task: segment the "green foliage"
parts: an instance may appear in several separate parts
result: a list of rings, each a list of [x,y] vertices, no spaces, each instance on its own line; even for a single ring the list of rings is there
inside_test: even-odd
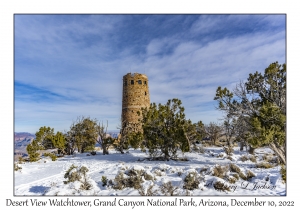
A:
[[[44,153],[45,158],[46,157],[50,157],[52,161],[56,161],[57,160],[57,156],[55,154],[51,153]]]
[[[68,183],[77,181],[81,182],[80,189],[83,190],[90,190],[92,187],[91,183],[88,180],[87,174],[88,170],[88,168],[84,166],[82,166],[79,168],[73,164],[72,164],[68,170],[66,172],[64,176],[65,179],[67,179],[67,181],[64,181],[64,184],[68,184]]]
[[[53,135],[51,141],[52,139],[52,142],[53,146],[59,150],[60,151],[64,151],[66,146],[66,138],[64,134],[60,132],[57,132],[56,135]]]
[[[101,180],[102,182],[102,186],[107,186],[108,180],[106,176],[102,176]]]
[[[250,123],[252,127],[251,131],[253,134],[248,136],[248,142],[255,147],[261,146],[263,145],[267,145],[271,143],[275,140],[277,145],[284,145],[285,141],[285,130],[286,116],[281,112],[280,108],[271,103],[266,101],[259,110],[258,114],[254,114],[252,118],[250,119]]]
[[[43,148],[39,145],[39,144],[37,140],[33,140],[30,144],[27,145],[26,149],[29,156],[29,161],[31,162],[35,162],[39,160],[40,158],[40,153],[39,155],[38,151]]]
[[[119,171],[114,180],[113,188],[116,189],[121,190],[127,187],[136,189],[140,189],[142,187],[142,183],[144,182],[143,176],[144,174],[144,172],[139,170],[134,170],[132,169],[128,171],[127,170],[126,175],[123,172]]]
[[[14,169],[15,171],[19,171],[23,168],[21,167],[16,163],[14,163]]]
[[[157,106],[154,102],[150,105],[149,109],[143,109],[142,112],[143,115],[142,124],[144,135],[145,140],[145,144],[151,157],[164,157],[164,159],[177,158],[177,150],[179,149],[183,152],[188,152],[190,144],[186,134],[186,122],[184,112],[184,107],[181,106],[181,101],[178,99],[172,99],[167,102],[165,106],[160,104]]]
[[[21,164],[26,160],[22,159],[24,158],[20,156],[18,159],[18,163]]]
[[[54,129],[49,127],[43,126],[45,127],[40,127],[39,131],[35,133],[37,142],[38,142],[42,145],[44,149],[53,149],[54,147],[53,142],[52,144],[52,139],[54,135]]]
[[[97,137],[98,137],[97,128],[97,121],[95,118],[94,120],[89,118],[90,117],[85,117],[81,116],[83,117],[78,117],[76,122],[71,126],[71,129],[70,129],[75,141],[75,144],[80,152],[83,153],[87,147],[89,147],[95,145]]]
[[[72,164],[69,169],[65,172],[64,178],[68,180],[63,182],[65,183],[63,184],[67,184],[71,182],[79,181],[81,178],[80,174],[77,172],[78,171],[73,169],[77,169],[77,166],[73,165],[75,164]]]
[[[241,141],[244,139],[254,148],[267,145],[276,153],[282,163],[286,164],[286,149],[285,145],[286,139],[286,64],[280,65],[276,62],[271,64],[265,69],[264,74],[256,72],[254,74],[250,74],[246,82],[240,82],[232,92],[225,88],[218,87],[216,93],[214,100],[217,100],[219,104],[218,109],[222,111],[231,118],[244,121],[238,123],[239,128],[241,124],[243,127],[237,134],[237,139]]]
[[[127,135],[128,140],[127,138],[127,140],[129,145],[135,149],[140,148],[143,150],[144,150],[144,143],[143,145],[144,139],[143,134],[140,132],[132,132]]]

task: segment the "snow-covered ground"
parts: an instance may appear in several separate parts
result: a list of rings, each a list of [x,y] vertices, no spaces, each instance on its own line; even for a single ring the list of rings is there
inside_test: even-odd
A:
[[[243,162],[240,158],[245,155],[249,155],[244,151],[239,151],[239,148],[235,148],[232,161],[227,158],[222,148],[218,147],[207,147],[204,154],[194,152],[190,153],[180,154],[188,159],[188,161],[154,161],[144,160],[148,155],[138,150],[129,150],[129,153],[123,154],[111,150],[109,155],[102,155],[101,150],[94,156],[87,156],[88,153],[82,154],[76,154],[76,156],[66,156],[53,161],[47,157],[40,160],[38,162],[19,164],[22,169],[14,173],[15,178],[14,183],[15,195],[107,195],[140,195],[139,191],[133,188],[125,188],[121,190],[114,189],[112,186],[103,186],[102,177],[104,176],[114,184],[116,175],[122,173],[126,177],[126,173],[131,170],[142,171],[154,178],[151,180],[142,178],[142,185],[145,193],[152,185],[152,191],[157,195],[164,195],[159,187],[166,183],[171,182],[175,190],[175,195],[191,195],[191,196],[204,195],[286,195],[286,185],[282,182],[279,165],[268,169],[257,168],[255,163],[248,160]],[[256,176],[246,181],[241,178],[234,183],[228,183],[228,177],[233,177],[233,172],[228,171],[226,175],[227,179],[214,176],[214,167],[221,166],[227,166],[231,163],[237,165],[245,175],[250,170]],[[65,179],[64,175],[73,163],[79,169],[82,165],[88,168],[88,181],[92,187],[88,190],[79,189],[82,183],[77,181],[64,184]],[[185,178],[190,172],[194,172],[203,178],[198,187],[198,189],[190,190],[183,189]],[[263,161],[262,159],[264,154],[272,154],[271,150],[267,148],[261,148],[256,150],[256,159],[258,163]],[[219,191],[214,188],[214,183],[220,180],[222,184],[228,186],[231,191]]]

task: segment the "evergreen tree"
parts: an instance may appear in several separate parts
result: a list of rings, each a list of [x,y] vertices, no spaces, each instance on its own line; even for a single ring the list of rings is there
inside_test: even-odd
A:
[[[66,143],[66,138],[64,134],[60,132],[57,132],[56,135],[55,134],[52,138],[52,143],[55,148],[57,148],[59,153],[65,153]]]
[[[52,139],[54,135],[54,129],[49,127],[43,126],[45,127],[40,127],[39,131],[34,135],[36,135],[36,139],[39,144],[45,149],[53,149],[54,147],[53,142],[52,144]]]
[[[173,99],[167,101],[166,105],[159,104],[158,107],[155,103],[151,103],[149,109],[143,109],[142,112],[143,117],[142,120],[143,133],[145,140],[145,145],[148,149],[149,153],[151,157],[162,157],[166,160],[177,157],[177,150],[179,149],[183,152],[189,151],[189,141],[185,129],[186,123],[184,111],[184,107],[181,105],[181,101],[178,99]]]
[[[76,122],[72,124],[71,131],[69,132],[70,134],[71,139],[75,140],[75,144],[78,150],[82,153],[84,152],[87,147],[91,147],[95,145],[97,137],[98,137],[97,128],[97,120],[95,119],[93,120],[88,117],[85,117],[81,116],[83,117],[78,117]]]
[[[34,139],[31,143],[27,145],[26,149],[29,156],[29,158],[30,162],[34,162],[39,160],[40,156],[41,155],[37,152],[42,149],[42,148],[37,140]]]
[[[232,92],[225,88],[218,87],[215,98],[219,103],[218,109],[224,111],[225,113],[233,118],[242,119],[246,128],[246,142],[252,147],[252,153],[255,148],[264,145],[268,145],[277,155],[282,163],[286,164],[286,116],[286,64],[281,65],[276,62],[269,65],[269,67],[265,69],[264,74],[258,73],[250,74],[246,82],[240,82]]]

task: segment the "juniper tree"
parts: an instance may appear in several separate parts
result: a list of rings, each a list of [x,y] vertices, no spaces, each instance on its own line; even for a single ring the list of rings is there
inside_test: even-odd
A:
[[[77,118],[77,119],[72,125],[70,129],[70,138],[75,141],[76,142],[74,142],[78,150],[82,153],[84,152],[87,147],[90,147],[95,145],[98,134],[97,131],[97,120],[88,118],[90,117],[84,117],[82,116]]]
[[[254,74],[250,74],[246,82],[240,82],[232,92],[225,88],[218,87],[215,98],[213,98],[219,102],[218,109],[225,112],[225,113],[233,118],[239,118],[244,120],[247,135],[246,138],[248,143],[254,148],[264,145],[268,145],[277,155],[282,163],[286,164],[286,140],[285,136],[286,130],[286,64],[281,65],[276,62],[271,64],[265,69],[264,74],[256,72]]]
[[[52,137],[52,143],[55,148],[57,148],[59,153],[62,152],[60,153],[65,153],[66,143],[66,137],[63,133],[59,132],[58,132],[53,136]]]
[[[43,126],[45,127],[40,127],[39,131],[35,134],[37,142],[45,148],[43,149],[53,149],[54,147],[53,142],[52,144],[52,139],[54,135],[54,129],[49,127]]]
[[[42,149],[42,147],[36,139],[34,139],[31,143],[27,145],[26,149],[28,153],[30,162],[34,162],[39,160],[40,154],[37,152]]]
[[[180,100],[178,99],[167,100],[169,101],[165,105],[159,104],[151,103],[149,108],[142,109],[142,114],[143,116],[142,121],[143,133],[145,140],[145,145],[148,149],[150,156],[155,157],[162,157],[166,160],[172,158],[176,158],[177,154],[177,150],[179,149],[183,152],[189,151],[189,141],[186,134],[185,128],[186,122],[185,118],[184,109]]]

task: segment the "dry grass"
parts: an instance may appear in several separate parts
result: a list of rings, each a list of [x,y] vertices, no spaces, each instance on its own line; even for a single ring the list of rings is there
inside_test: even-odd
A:
[[[200,188],[199,187],[200,182],[203,182],[204,181],[204,177],[203,177],[196,172],[190,172],[184,179],[184,184],[183,188],[188,190],[192,190]]]
[[[220,177],[218,178],[223,178],[225,177],[227,172],[229,171],[229,166],[227,165],[228,166],[224,166],[216,165],[213,170],[213,176]]]
[[[286,166],[285,165],[281,165],[281,167],[280,171],[283,182],[286,183]]]
[[[164,183],[164,184],[160,186],[160,189],[163,194],[163,195],[168,196],[177,196],[178,194],[178,187],[174,187],[170,181],[166,183]]]
[[[241,170],[237,165],[233,164],[230,163],[229,167],[231,172],[233,172],[240,173],[241,171]]]
[[[252,171],[248,170],[247,170],[246,174],[247,180],[249,180],[254,177],[255,177],[255,175]]]
[[[256,163],[257,161],[255,156],[253,155],[252,154],[249,158],[250,161]]]
[[[248,156],[244,155],[240,157],[240,160],[243,162],[247,161],[248,160],[249,160]]]
[[[221,182],[222,181],[218,181],[213,184],[215,185],[213,185],[216,190],[221,191],[230,191],[230,189],[226,184]]]
[[[274,167],[269,163],[267,162],[259,162],[261,163],[257,163],[256,166],[258,168],[265,168],[266,169]]]

